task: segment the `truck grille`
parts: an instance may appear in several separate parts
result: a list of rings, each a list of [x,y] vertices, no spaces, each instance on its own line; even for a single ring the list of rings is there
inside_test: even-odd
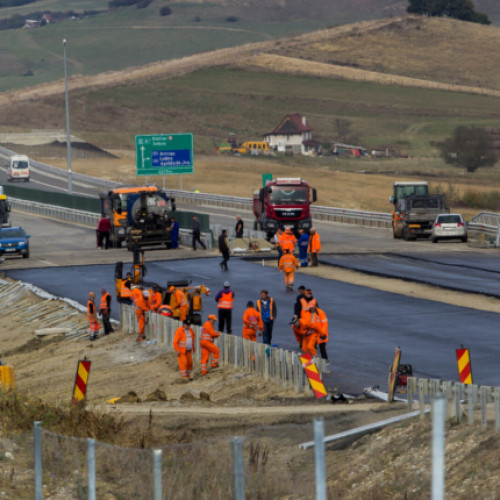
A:
[[[275,212],[277,216],[278,217],[284,219],[296,219],[300,218],[302,213],[302,209],[283,209],[275,208]]]

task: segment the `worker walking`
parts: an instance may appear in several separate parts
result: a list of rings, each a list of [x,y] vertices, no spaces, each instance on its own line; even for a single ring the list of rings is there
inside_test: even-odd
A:
[[[183,321],[187,319],[189,312],[189,303],[185,293],[181,290],[174,286],[170,286],[169,290],[170,294],[170,305],[172,309],[174,319],[178,319],[179,321]]]
[[[278,264],[283,254],[282,246],[281,245],[283,233],[283,228],[279,227],[277,231],[273,237],[272,240],[278,252]]]
[[[223,259],[221,263],[219,264],[222,270],[228,270],[228,266],[227,263],[230,257],[230,252],[231,254],[229,242],[227,234],[227,230],[224,229],[218,239],[219,250],[222,255]]]
[[[295,246],[296,241],[297,241],[295,236],[291,228],[287,227],[284,233],[283,232],[280,239],[281,243],[281,247],[284,254],[287,250],[288,251],[292,254],[293,254]]]
[[[91,341],[97,339],[99,332],[99,324],[97,320],[97,310],[95,304],[95,292],[89,292],[89,299],[87,305],[87,318],[89,322],[89,332]]]
[[[214,326],[217,319],[215,315],[211,313],[208,317],[201,330],[201,338],[200,342],[201,352],[201,371],[202,375],[206,375],[208,372],[208,365],[210,354],[213,354],[211,367],[215,369],[218,365],[219,357],[219,348],[214,344],[214,339],[220,336],[220,332],[214,330]]]
[[[201,240],[201,224],[199,220],[196,216],[192,216],[192,246],[194,251],[196,251],[196,243],[200,244],[204,250],[206,250],[206,246]]]
[[[230,284],[227,280],[224,284],[224,288],[219,291],[216,296],[215,299],[218,309],[218,319],[220,332],[223,332],[225,327],[228,334],[232,334],[232,311],[234,303],[235,294],[230,288]]]
[[[101,288],[101,299],[99,311],[99,316],[100,314],[103,324],[104,332],[105,336],[114,331],[111,324],[110,320],[111,308],[111,304],[112,298],[105,288]]]
[[[309,242],[309,236],[302,228],[299,231],[300,236],[298,241],[299,253],[299,257],[300,267],[308,267],[308,255],[307,257]]]
[[[318,256],[321,250],[321,244],[320,237],[315,228],[311,228],[309,238],[309,242],[308,251],[310,255],[311,261],[311,267],[318,267]]]
[[[173,341],[173,347],[177,354],[178,364],[180,372],[182,378],[190,379],[192,368],[192,354],[195,350],[195,338],[193,330],[190,326],[190,322],[186,319],[178,329],[176,330]]]
[[[154,284],[152,287],[152,292],[149,298],[150,311],[151,310],[157,312],[163,301],[163,297],[160,291],[160,289],[158,285]]]
[[[277,307],[275,302],[273,298],[269,296],[268,291],[264,289],[265,290],[261,290],[261,297],[258,299],[256,304],[258,312],[260,313],[263,323],[263,343],[271,345],[272,340],[272,336],[274,321],[277,316]]]
[[[295,257],[288,248],[285,248],[284,253],[279,262],[278,266],[279,270],[284,272],[285,284],[287,291],[293,291],[295,269],[298,269],[299,265]]]
[[[97,231],[98,248],[103,249],[108,249],[109,247],[110,239],[111,223],[109,219],[103,214],[98,222]]]
[[[139,342],[145,340],[146,313],[149,309],[149,292],[147,291],[142,292],[138,286],[133,286],[132,291],[132,299],[134,303],[136,316],[138,323],[138,336],[136,340]]]
[[[249,340],[255,342],[257,341],[257,332],[259,332],[259,336],[262,336],[262,332],[264,327],[260,313],[256,310],[252,301],[248,301],[246,310],[243,315],[243,326],[242,335],[244,339]]]

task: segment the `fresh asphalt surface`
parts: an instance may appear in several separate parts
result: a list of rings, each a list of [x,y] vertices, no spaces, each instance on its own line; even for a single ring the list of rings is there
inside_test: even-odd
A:
[[[500,297],[500,290],[498,284],[500,276],[500,260],[497,255],[473,254],[466,252],[456,252],[452,254],[426,252],[422,253],[409,253],[401,254],[393,253],[371,254],[338,254],[322,256],[323,262],[332,265],[358,271],[381,276],[400,279],[408,279],[417,282],[465,292],[478,293],[495,297]]]
[[[395,347],[402,347],[402,363],[411,363],[417,376],[458,381],[455,351],[462,344],[470,348],[474,383],[486,385],[500,385],[498,362],[500,350],[497,334],[500,318],[498,314],[413,298],[340,282],[310,276],[304,279],[299,275],[296,282],[312,288],[315,297],[328,316],[330,337],[328,348],[332,373],[324,379],[329,388],[336,387],[344,393],[358,394],[367,386],[379,385],[386,391],[388,370],[392,362]],[[215,296],[225,280],[229,280],[236,297],[233,313],[233,334],[241,335],[242,315],[248,300],[256,301],[262,288],[266,288],[277,302],[278,312],[272,342],[284,348],[297,350],[297,345],[289,326],[296,294],[285,291],[282,275],[274,267],[262,266],[262,262],[233,258],[229,261],[230,271],[221,272],[216,258],[201,258],[196,260],[148,262],[146,280],[164,285],[170,280],[191,279],[193,284],[207,284],[212,294],[204,299],[204,316],[216,312]],[[9,277],[32,283],[58,296],[65,296],[86,305],[88,291],[95,290],[97,297],[102,286],[114,293],[114,265],[91,265],[6,271]],[[473,256],[453,256],[465,266]],[[413,268],[409,263],[407,271],[416,275],[422,272],[421,267]],[[380,271],[386,259],[375,260],[375,267]],[[323,260],[338,259],[339,255],[323,256]],[[478,288],[483,280],[483,270],[479,270]],[[494,263],[488,259],[489,265],[494,269]],[[116,318],[117,308],[112,312]],[[350,258],[343,256],[343,262]],[[129,269],[126,263],[124,272]]]

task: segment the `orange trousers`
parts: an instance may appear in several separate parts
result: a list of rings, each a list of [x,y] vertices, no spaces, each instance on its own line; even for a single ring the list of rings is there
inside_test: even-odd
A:
[[[136,309],[136,317],[138,322],[139,332],[139,336],[144,336],[146,320],[144,311],[141,309]]]
[[[285,284],[286,286],[293,285],[294,283],[294,270],[290,270],[292,271],[285,271],[284,274]]]
[[[208,363],[211,352],[213,354],[212,363],[212,367],[218,366],[219,354],[219,349],[214,343],[207,340],[202,339],[200,342],[201,350],[202,348],[201,355],[201,373],[205,375],[208,371],[207,366],[208,368]]]
[[[193,363],[192,362],[192,351],[186,351],[183,353],[178,353],[178,362],[180,373],[183,378],[189,378],[192,368]]]
[[[98,335],[99,333],[99,324],[98,322],[94,320],[90,320],[89,325],[89,331],[91,336]]]
[[[316,356],[316,348],[315,348],[317,341],[317,335],[313,334],[307,336],[303,336],[302,345],[302,351],[305,353],[309,353],[313,356]]]
[[[242,337],[245,339],[250,341],[257,342],[257,335],[256,331],[252,331],[255,333],[247,333],[244,331],[243,330]]]
[[[189,310],[189,306],[181,306],[183,307],[179,307],[178,312],[179,310],[179,314],[178,318],[180,322],[184,321],[187,317]]]

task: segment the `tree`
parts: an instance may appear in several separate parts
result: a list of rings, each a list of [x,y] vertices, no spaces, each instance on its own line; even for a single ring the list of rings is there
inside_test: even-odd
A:
[[[472,0],[409,0],[409,4],[407,8],[407,13],[423,14],[430,16],[447,16],[456,19],[483,24],[491,24],[491,22],[486,14],[475,11]]]
[[[452,137],[445,140],[439,146],[442,156],[446,163],[466,168],[467,172],[474,172],[480,167],[491,167],[495,165],[498,159],[492,148],[492,143],[491,138],[484,129],[472,127],[460,126],[456,128]]]

